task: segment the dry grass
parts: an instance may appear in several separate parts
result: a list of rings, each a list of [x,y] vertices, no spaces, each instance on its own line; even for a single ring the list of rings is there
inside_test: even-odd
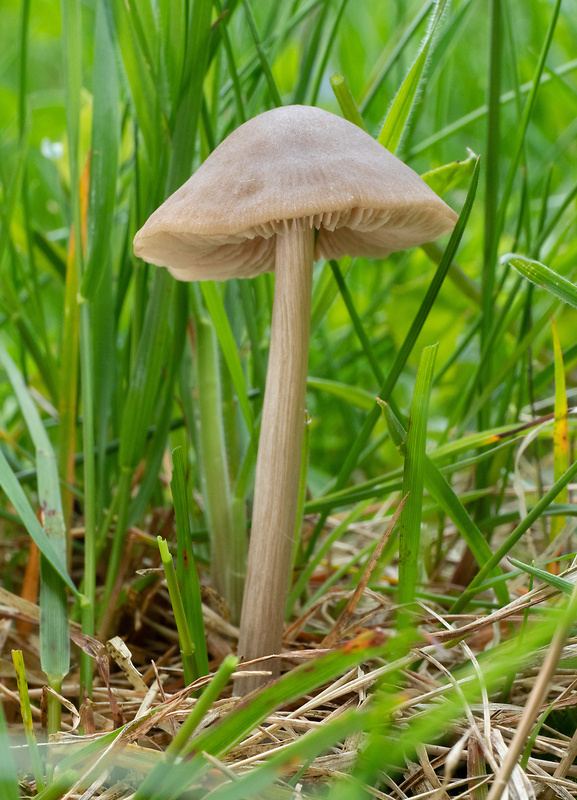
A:
[[[134,589],[127,585],[127,600],[115,624],[122,635],[103,644],[83,635],[75,622],[70,627],[73,642],[94,656],[98,671],[92,699],[77,709],[78,673],[72,671],[62,690],[63,721],[61,734],[48,744],[54,764],[123,724],[126,728],[94,763],[85,765],[81,789],[71,791],[66,797],[129,800],[142,778],[156,763],[197,700],[192,694],[211,680],[206,677],[185,688],[168,594],[159,574],[136,602]],[[507,789],[522,800],[538,796],[546,799],[577,796],[576,738],[559,731],[551,718],[572,720],[577,700],[577,669],[560,667],[558,662],[576,655],[577,637],[567,639],[547,674],[548,652],[538,652],[531,663],[511,677],[508,696],[485,692],[481,703],[470,704],[462,693],[464,715],[430,741],[421,743],[400,774],[381,770],[372,786],[364,787],[368,797],[469,798],[483,800],[507,758],[517,730],[527,721],[531,731],[543,711],[550,715],[535,737],[524,770],[518,764],[522,752],[515,751],[515,765],[506,782]],[[400,663],[367,662],[296,703],[275,709],[252,734],[220,760],[210,756],[209,786],[232,781],[290,746],[293,742],[351,709],[363,710],[388,676],[401,684],[394,715],[397,731],[408,730],[430,707],[442,705],[448,692],[465,687],[453,675],[460,665],[470,663],[482,674],[478,659],[498,641],[517,634],[529,610],[541,609],[555,602],[556,590],[543,586],[528,592],[519,586],[516,597],[506,608],[459,615],[446,614],[441,604],[423,600],[414,616],[419,642]],[[306,614],[286,628],[282,665],[284,670],[324,652],[327,634],[338,630],[334,646],[369,628],[394,636],[395,608],[385,591],[395,577],[394,563],[363,593],[351,587],[348,577],[321,598]],[[3,652],[23,648],[39,734],[45,692],[38,651],[38,607],[0,588],[1,641]],[[350,772],[365,741],[365,734],[354,734],[314,760],[301,773],[301,764],[288,765],[275,789],[283,797],[310,797]],[[228,622],[222,608],[213,602],[203,605],[213,672],[236,645],[237,629]],[[366,543],[367,536],[390,529],[377,514],[374,522],[353,525],[343,541],[333,547],[321,570],[332,571]],[[18,697],[11,672],[3,658],[0,690],[15,733]],[[245,699],[223,695],[203,719],[196,733],[215,725]],[[453,553],[438,570],[429,591],[439,590],[443,572],[452,572],[460,553]],[[543,694],[529,721],[526,713],[539,685]],[[32,622],[31,632],[22,634],[16,626],[17,621]],[[346,600],[347,617],[344,625],[341,611]],[[286,782],[298,773],[296,788]],[[143,552],[143,538],[134,536]],[[576,568],[563,575],[571,580]]]

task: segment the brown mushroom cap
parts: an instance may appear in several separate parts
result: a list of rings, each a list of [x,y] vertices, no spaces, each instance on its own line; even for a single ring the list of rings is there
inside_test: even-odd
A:
[[[166,267],[179,280],[225,280],[232,277],[249,277],[275,269],[275,235],[286,230],[292,219],[305,219],[319,231],[314,259],[350,256],[379,257],[433,240],[452,229],[458,216],[426,185],[418,175],[358,127],[340,117],[315,107],[285,106],[264,113],[238,127],[214,151],[186,183],[155,211],[134,239],[134,253],[145,261]]]

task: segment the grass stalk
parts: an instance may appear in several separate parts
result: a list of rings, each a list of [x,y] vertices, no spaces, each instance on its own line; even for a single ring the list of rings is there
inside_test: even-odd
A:
[[[170,598],[179,637],[185,684],[190,684],[199,676],[194,656],[195,648],[190,632],[173,560],[165,540],[158,536],[157,540],[164,570]]]
[[[437,349],[437,345],[423,349],[419,364],[411,408],[408,432],[406,439],[406,452],[404,465],[402,494],[407,498],[404,512],[401,518],[399,534],[399,584],[398,601],[403,610],[399,612],[398,623],[399,630],[408,627],[412,624],[412,616],[407,612],[415,597],[415,589],[419,586],[421,521],[424,483],[424,472],[429,401]]]
[[[206,512],[211,534],[211,572],[214,588],[226,601],[233,621],[238,621],[242,602],[246,549],[244,532],[240,532],[243,538],[235,535],[232,512],[232,500],[221,409],[222,403],[219,357],[215,329],[210,319],[198,301],[194,303],[194,318],[195,324],[199,438]]]
[[[34,730],[33,721],[25,669],[22,651],[18,650],[12,650],[12,658],[16,674],[21,714],[25,732],[31,764],[32,770],[38,793],[45,788],[44,774],[38,744]]]
[[[173,472],[171,487],[175,509],[177,533],[177,572],[178,582],[182,595],[185,617],[194,645],[194,659],[196,676],[203,676],[209,673],[202,608],[200,586],[192,543],[186,481],[184,456],[181,447],[173,450]]]

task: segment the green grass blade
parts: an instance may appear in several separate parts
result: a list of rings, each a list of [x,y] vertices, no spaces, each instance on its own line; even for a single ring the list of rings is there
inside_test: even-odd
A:
[[[400,522],[399,537],[399,584],[398,601],[400,605],[409,605],[414,601],[416,587],[419,583],[419,568],[420,540],[424,479],[424,461],[426,453],[426,442],[429,399],[432,384],[437,345],[423,349],[419,364],[411,408],[408,432],[406,440],[406,453],[404,466],[402,494],[408,497]],[[398,624],[400,628],[408,627],[411,623],[411,617],[405,613],[399,613]]]
[[[362,346],[366,357],[372,369],[379,386],[383,384],[385,379],[380,363],[373,349],[372,345],[359,316],[356,310],[354,302],[341,273],[337,261],[330,260],[330,264],[334,277],[342,298],[347,308],[356,333]]]
[[[554,481],[558,480],[566,471],[569,467],[569,453],[568,408],[565,373],[562,350],[557,329],[552,319],[552,327],[554,350],[555,382],[554,427]],[[565,524],[565,516],[557,515],[551,518],[550,537],[550,542],[560,533]],[[568,491],[566,486],[558,495],[558,503],[565,504],[568,500]]]
[[[24,727],[34,778],[36,784],[37,790],[41,791],[45,788],[44,775],[38,744],[34,730],[33,721],[23,655],[21,650],[12,650],[12,658],[15,668],[22,721]]]
[[[203,86],[206,72],[209,62],[209,51],[212,15],[212,0],[195,0],[193,4],[185,3],[189,13],[189,21],[186,38],[185,60],[179,97],[172,115],[172,146],[166,186],[167,193],[173,192],[189,177],[195,151],[196,136],[203,100]],[[172,47],[172,43],[167,43],[167,47]]]
[[[276,107],[282,106],[282,100],[272,72],[270,64],[261,41],[253,11],[249,0],[242,0],[246,18],[249,28],[258,56],[262,71],[266,81],[272,101]]]
[[[481,569],[467,589],[454,605],[451,611],[457,613],[463,609],[478,589],[478,587],[492,569],[499,563],[501,559],[508,555],[511,549],[523,535],[540,516],[555,500],[560,493],[577,473],[577,460],[569,468],[562,477],[557,480],[550,489],[535,505],[502,544],[493,554],[491,558]]]
[[[292,104],[301,105],[305,102],[305,98],[312,75],[314,62],[317,57],[321,38],[331,3],[326,0],[322,0],[322,4],[320,12],[318,13],[311,37],[304,51],[304,57],[300,72],[300,76],[293,95]]]
[[[59,563],[66,563],[66,528],[63,515],[57,462],[52,446],[33,401],[19,371],[4,347],[0,343],[0,360],[12,384],[36,450],[39,504],[42,510],[46,535],[59,557]],[[41,576],[40,607],[41,613],[40,636],[40,649],[42,668],[52,681],[60,681],[70,668],[70,651],[68,627],[68,608],[66,588],[54,565],[43,556],[41,560]]]
[[[525,573],[558,590],[566,594],[571,595],[575,585],[571,582],[551,573],[533,566],[524,563],[510,556],[508,560],[515,566]]]
[[[421,177],[433,191],[441,197],[449,191],[462,183],[472,176],[478,156],[471,151],[466,159],[446,164],[421,174]]]
[[[156,795],[160,786],[164,786],[162,792],[165,797],[165,783],[168,774],[167,768],[174,764],[176,758],[186,746],[191,736],[227,684],[238,664],[238,659],[231,655],[227,655],[209,684],[205,688],[191,711],[166,749],[165,762],[159,762],[144,779],[134,795],[134,800],[148,800]]]
[[[128,4],[118,0],[109,0],[108,5],[109,13],[112,20],[136,112],[138,123],[142,133],[150,162],[154,165],[159,157],[161,140],[158,118],[160,114],[160,105],[157,86],[154,77],[154,70],[147,53],[143,52],[142,41],[137,35],[137,31],[142,27],[137,17],[138,4]]]
[[[110,36],[103,5],[99,4],[96,9],[94,67],[93,78],[93,118],[90,163],[90,197],[88,213],[88,257],[80,291],[82,297],[92,300],[103,274],[102,265],[108,256],[111,246],[111,233],[114,228],[114,219],[119,151],[119,108],[120,102],[115,53]]]
[[[434,0],[427,0],[422,6],[411,23],[403,33],[399,41],[394,48],[390,55],[387,56],[387,51],[383,52],[384,64],[377,66],[378,74],[372,81],[371,85],[367,90],[360,106],[360,110],[362,114],[368,111],[378,94],[391,70],[400,58],[408,44],[436,1]]]
[[[410,148],[407,153],[407,157],[414,157],[427,151],[434,146],[484,118],[489,113],[487,104],[481,106],[442,128],[435,133]],[[541,75],[540,84],[542,86],[548,83],[555,77],[560,77],[577,70],[577,59],[573,59],[560,66],[553,69]],[[505,106],[516,100],[516,94],[513,90],[501,94],[499,100],[500,106]],[[529,94],[535,83],[531,81],[520,85],[521,94]]]
[[[198,676],[196,666],[196,661],[194,657],[195,647],[190,632],[174,564],[165,539],[158,535],[157,540],[163,566],[171,604],[178,633],[185,685],[191,684]]]
[[[121,425],[119,451],[120,476],[118,486],[118,516],[107,571],[103,607],[105,613],[119,571],[128,518],[132,474],[144,452],[148,435],[148,428],[152,421],[159,394],[164,385],[163,370],[169,336],[170,307],[173,294],[173,282],[166,270],[157,270],[154,275],[151,299],[146,311],[145,322],[128,388]]]
[[[211,317],[238,398],[239,404],[251,437],[254,437],[254,422],[247,391],[246,384],[238,351],[221,296],[214,282],[210,281],[202,281],[201,286],[204,300]]]
[[[291,698],[301,697],[358,664],[372,658],[381,657],[389,659],[403,647],[399,642],[391,640],[385,645],[373,632],[358,637],[347,644],[299,666],[259,693],[250,697],[222,720],[219,725],[193,738],[186,747],[183,754],[189,754],[189,759],[178,765],[173,765],[162,782],[165,800],[171,800],[182,792],[191,783],[197,780],[210,768],[210,764],[204,757],[203,752],[219,757],[231,749],[266,718],[278,705],[288,703]]]
[[[521,275],[532,283],[546,290],[567,304],[577,308],[577,288],[570,282],[540,262],[515,254],[507,254],[502,257],[501,261],[517,270]]]
[[[541,51],[529,93],[517,131],[517,137],[505,185],[500,195],[500,203],[494,231],[494,237],[493,255],[499,236],[503,229],[507,210],[513,186],[521,160],[530,120],[534,111],[536,100],[546,62],[552,43],[559,16],[562,0],[556,0],[549,25]],[[499,149],[500,143],[496,141],[496,148]]]
[[[290,593],[287,608],[293,608],[298,599],[304,592],[315,570],[327,554],[334,543],[346,532],[350,525],[357,521],[367,509],[370,499],[357,505],[330,534],[312,556],[307,559],[303,568],[293,586]]]
[[[4,454],[0,448],[0,484],[23,523],[28,532],[43,554],[48,560],[72,592],[79,597],[79,593],[68,575],[63,557],[50,541],[35,515],[23,490],[19,483]]]
[[[330,79],[330,84],[333,91],[338,102],[344,117],[349,121],[366,131],[366,126],[344,76],[340,74],[335,74]]]
[[[324,752],[330,752],[331,748],[355,734],[366,733],[378,725],[382,726],[387,716],[382,695],[378,708],[345,711],[336,718],[311,731],[305,736],[300,737],[276,755],[238,779],[214,790],[211,800],[237,800],[241,797],[247,798],[273,796],[262,793],[275,782],[288,766],[304,762],[304,766],[308,765],[319,755]],[[332,784],[330,792],[333,797],[333,791],[338,790],[338,784]],[[348,797],[360,797],[356,793]]]
[[[470,517],[458,496],[429,456],[425,455],[424,460],[424,483],[425,487],[433,499],[454,523],[461,534],[466,541],[480,568],[492,555],[492,551],[479,529]],[[391,438],[403,458],[406,454],[406,445],[407,433],[389,406],[378,400],[384,415]],[[510,601],[506,587],[497,583],[495,590],[499,602],[505,605]],[[503,573],[497,566],[490,576],[495,578]]]
[[[243,592],[247,545],[244,531],[235,530],[233,517],[227,454],[223,426],[220,369],[215,331],[211,320],[199,304],[195,304],[195,322],[197,353],[198,420],[199,429],[200,457],[202,467],[202,488],[205,499],[206,515],[211,536],[211,573],[213,586],[227,602],[233,621],[239,620]]]
[[[411,113],[418,98],[419,90],[426,71],[426,67],[432,50],[438,28],[445,9],[446,0],[439,0],[436,4],[431,16],[429,27],[419,53],[393,101],[377,139],[386,148],[393,153],[397,150],[410,118]]]
[[[332,49],[336,43],[336,37],[348,0],[340,0],[334,19],[333,23],[323,46],[323,51],[318,60],[317,72],[310,95],[309,105],[316,105],[320,90]]]
[[[171,484],[175,512],[177,535],[177,569],[178,581],[181,588],[185,614],[194,644],[194,658],[197,674],[201,676],[209,673],[200,586],[191,538],[190,521],[185,471],[185,462],[182,448],[178,448],[173,451],[172,457],[173,463],[173,473]]]
[[[311,331],[313,334],[319,326],[338,293],[338,287],[335,281],[330,262],[325,262],[321,275],[313,288],[311,319]],[[346,277],[352,265],[353,261],[350,257],[345,256],[339,260],[340,271],[342,276]]]
[[[307,377],[307,387],[328,393],[330,395],[366,411],[372,410],[374,406],[375,400],[374,394],[361,388],[344,384],[340,382],[324,378]]]
[[[6,720],[2,704],[0,704],[0,796],[5,800],[17,800],[21,797],[19,789],[19,784],[17,771],[11,749]]]

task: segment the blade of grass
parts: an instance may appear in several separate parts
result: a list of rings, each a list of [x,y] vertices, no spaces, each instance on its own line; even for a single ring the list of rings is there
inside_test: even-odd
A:
[[[434,4],[436,0],[428,0],[422,6],[413,20],[402,35],[399,41],[378,72],[377,76],[373,81],[371,86],[367,90],[360,106],[361,113],[364,114],[369,109],[393,66],[397,62],[404,51],[407,45],[427,15]],[[386,57],[386,50],[382,55]]]
[[[446,0],[438,0],[433,10],[427,33],[422,43],[420,51],[393,101],[377,139],[386,148],[393,153],[397,150],[408,124],[412,110],[413,110],[432,50],[439,25],[445,9]]]
[[[139,127],[142,131],[147,154],[151,164],[156,162],[161,151],[161,129],[158,121],[160,114],[160,105],[154,68],[143,49],[136,32],[142,28],[137,16],[138,4],[128,4],[118,0],[110,0],[106,7],[115,31],[136,112]]]
[[[524,277],[532,283],[540,287],[545,289],[559,299],[577,309],[577,289],[573,284],[544,265],[537,261],[515,254],[506,254],[501,259],[502,263],[507,264],[512,267]]]
[[[544,42],[541,50],[529,93],[517,131],[517,137],[504,188],[500,194],[500,201],[497,214],[495,215],[497,200],[495,195],[492,213],[495,217],[493,232],[494,237],[491,243],[491,260],[495,260],[497,243],[504,226],[508,206],[514,182],[522,155],[528,128],[535,106],[537,96],[546,62],[552,43],[560,11],[562,0],[556,0]],[[488,161],[493,166],[488,172],[496,171],[496,162]],[[498,96],[494,96],[495,107],[499,106]],[[498,153],[501,142],[496,140],[495,145]],[[490,135],[498,135],[498,127],[496,132],[491,130]]]
[[[254,422],[247,391],[238,350],[226,313],[222,299],[214,282],[210,281],[202,281],[201,286],[203,297],[215,328],[224,357],[231,376],[241,409],[251,437],[254,437]]]
[[[2,704],[0,702],[0,796],[6,800],[19,800],[20,796],[18,776],[10,744],[4,711]]]
[[[419,583],[419,565],[420,541],[424,478],[424,461],[426,453],[426,441],[429,400],[433,377],[434,365],[438,345],[423,349],[418,369],[411,407],[408,431],[406,439],[406,453],[404,465],[402,494],[405,498],[408,494],[404,513],[401,518],[399,533],[399,580],[398,603],[405,607],[398,617],[398,629],[410,627],[413,617],[406,613],[406,608],[414,601],[416,588]]]
[[[26,737],[34,778],[37,790],[41,791],[45,788],[44,775],[39,751],[38,744],[34,730],[30,700],[23,657],[21,650],[12,650],[12,658],[16,673],[18,692],[20,703],[21,715]]]
[[[564,365],[562,352],[558,333],[554,321],[551,320],[554,350],[555,378],[554,433],[554,481],[558,480],[569,468],[568,432],[568,408]],[[563,528],[565,524],[565,516],[552,516],[550,531],[550,541],[553,541]],[[566,486],[559,494],[557,502],[562,504],[568,502],[568,491]]]
[[[347,4],[348,0],[340,0],[333,23],[323,46],[323,51],[318,60],[318,64],[316,77],[313,83],[313,87],[310,96],[309,105],[316,105],[322,82],[324,77],[331,52],[336,40],[336,36]]]
[[[161,536],[156,536],[163,566],[172,608],[178,633],[185,684],[190,684],[199,677],[194,656],[195,648],[190,632],[174,564],[166,542]]]
[[[272,71],[259,35],[253,11],[249,0],[242,0],[242,3],[249,28],[258,56],[262,71],[266,81],[272,101],[276,107],[282,106],[282,101]]]
[[[317,57],[321,38],[325,25],[328,13],[332,3],[326,0],[322,0],[322,4],[315,23],[310,39],[304,48],[304,55],[303,62],[300,69],[300,75],[293,96],[292,103],[296,105],[301,105],[305,102],[305,98],[310,81],[311,81],[314,63]]]
[[[63,557],[55,548],[38,521],[21,486],[15,476],[2,450],[0,448],[0,484],[16,511],[29,534],[41,551],[64,581],[70,590],[79,598],[79,593],[68,575]]]
[[[345,645],[297,667],[270,686],[249,698],[224,718],[218,726],[195,737],[186,745],[182,752],[189,759],[177,765],[172,765],[171,770],[162,781],[165,800],[172,800],[193,782],[199,779],[210,767],[210,762],[204,758],[204,752],[217,757],[229,751],[262,721],[276,706],[289,702],[291,698],[301,697],[346,671],[355,665],[375,657],[390,657],[401,649],[399,641],[391,640],[383,645],[380,637],[371,632],[356,637]],[[403,646],[408,641],[403,638]]]
[[[287,604],[287,608],[292,609],[300,596],[303,594],[315,570],[319,565],[332,546],[347,530],[354,522],[359,519],[366,510],[370,501],[368,500],[357,505],[342,521],[332,532],[313,555],[307,559],[302,570],[299,575],[290,592]]]
[[[189,19],[185,45],[185,60],[178,102],[173,112],[172,137],[166,191],[167,195],[176,190],[190,175],[197,137],[197,131],[203,100],[203,87],[206,71],[208,67],[212,14],[212,0],[197,0],[193,3],[184,3],[189,15]],[[171,41],[167,46],[173,46]]]
[[[94,635],[94,623],[96,511],[94,445],[94,399],[90,307],[88,303],[80,303],[80,358],[84,459],[84,517],[85,535],[84,590],[87,601],[81,604],[83,631],[88,635]],[[73,229],[77,244],[82,241],[82,214],[79,190],[79,154],[82,75],[82,39],[81,6],[78,0],[62,0],[63,43],[67,81],[66,94],[68,149],[68,164],[70,175],[72,218]],[[92,660],[83,650],[81,668],[81,683],[90,694],[92,683]],[[75,256],[78,285],[82,285],[84,270],[83,250],[79,243],[75,248]]]
[[[407,153],[407,158],[412,158],[428,150],[433,146],[459,132],[464,128],[488,115],[488,106],[485,104],[451,123],[422,141],[418,144],[411,147]],[[550,74],[541,74],[540,85],[543,86],[550,82],[554,76],[562,76],[577,70],[577,59],[574,59],[558,67],[550,70]],[[513,90],[502,94],[499,99],[501,106],[507,105],[516,99],[516,94]],[[528,94],[534,86],[534,82],[530,81],[520,86],[520,94]]]
[[[208,712],[230,679],[238,664],[238,659],[231,655],[227,655],[209,684],[205,688],[193,708],[168,746],[165,755],[165,761],[156,765],[142,782],[134,795],[133,800],[148,800],[166,780],[166,770],[184,749],[188,741],[204,717]]]
[[[363,410],[368,411],[373,410],[375,399],[373,393],[359,387],[350,386],[337,381],[323,378],[309,377],[307,380],[307,387],[323,392],[340,399]]]
[[[577,460],[553,485],[549,491],[539,500],[527,515],[516,527],[480,570],[467,589],[456,602],[451,609],[451,613],[458,613],[465,607],[475,593],[480,591],[478,587],[488,574],[510,551],[515,544],[557,497],[559,493],[577,473]]]
[[[574,583],[559,576],[531,565],[526,564],[510,556],[507,560],[523,572],[533,577],[567,595],[571,595],[574,587]]]
[[[118,513],[108,565],[103,599],[100,611],[100,626],[104,623],[114,611],[113,605],[109,602],[118,577],[128,520],[132,475],[144,451],[147,439],[147,432],[160,393],[164,385],[163,377],[163,367],[169,336],[170,305],[173,293],[173,284],[169,275],[163,270],[157,270],[154,275],[151,299],[146,310],[145,322],[128,388],[121,425],[119,450]],[[107,531],[101,530],[99,545],[101,550],[105,542],[103,538]]]
[[[197,571],[191,537],[189,510],[186,486],[185,463],[182,448],[178,448],[173,451],[173,473],[171,484],[175,512],[177,535],[177,569],[178,581],[181,588],[185,614],[194,644],[194,658],[197,676],[207,675],[209,672],[199,579]]]
[[[424,485],[431,496],[444,512],[454,523],[461,534],[466,541],[480,568],[491,557],[492,551],[479,529],[470,517],[458,496],[429,456],[424,455]],[[394,443],[403,458],[406,454],[407,433],[388,405],[377,399],[383,411],[389,432]],[[495,590],[499,602],[504,605],[508,604],[509,598],[506,586],[497,583]],[[490,575],[495,578],[503,573],[497,566]]]
[[[349,121],[366,131],[366,126],[353,97],[349,86],[344,76],[340,74],[335,74],[330,79],[330,84],[333,91],[338,102],[344,117]]]
[[[5,348],[0,342],[0,361],[8,376],[16,395],[27,426],[35,446],[38,484],[38,495],[46,536],[58,554],[60,562],[65,563],[66,553],[66,528],[63,514],[57,461],[50,441],[37,410],[21,375]],[[70,644],[68,628],[68,606],[66,586],[53,564],[41,554],[40,621],[40,650],[41,664],[51,686],[56,692],[60,692],[63,679],[70,669]],[[51,695],[48,702],[48,723],[50,734],[60,729],[60,702]]]
[[[211,536],[211,574],[214,587],[226,601],[233,621],[238,621],[242,602],[246,559],[246,542],[243,531],[236,531],[233,524],[232,500],[222,416],[222,402],[219,365],[215,329],[208,315],[197,300],[194,311],[196,340],[199,442],[202,467],[202,488],[205,499],[207,520]]]
[[[93,108],[90,162],[90,198],[88,238],[88,256],[80,290],[81,296],[89,300],[93,300],[103,274],[102,265],[106,259],[111,246],[111,235],[114,219],[119,151],[119,124],[118,113],[120,102],[115,53],[105,16],[104,6],[100,3],[96,8],[93,82]]]

